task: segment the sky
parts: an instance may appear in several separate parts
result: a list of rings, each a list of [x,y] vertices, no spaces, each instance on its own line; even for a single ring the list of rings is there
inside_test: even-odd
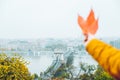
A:
[[[0,38],[15,39],[26,39],[33,38],[31,39],[46,38],[81,38],[79,37],[83,35],[82,34],[81,30],[78,25],[77,20],[78,15],[80,15],[84,17],[85,18],[87,17],[92,7],[93,11],[94,10],[96,18],[99,18],[99,28],[96,34],[97,37],[120,37],[120,12],[120,0],[0,0]]]

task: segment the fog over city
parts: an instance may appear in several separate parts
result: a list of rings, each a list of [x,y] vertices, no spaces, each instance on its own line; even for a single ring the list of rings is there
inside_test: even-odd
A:
[[[96,35],[96,36],[101,37],[119,37],[120,33],[120,27],[119,29],[120,23],[119,25],[120,19],[120,15],[119,17],[120,11],[120,1],[118,0],[0,0],[0,38],[15,39],[26,39],[30,38],[34,39],[41,38],[79,38],[82,34],[82,33],[77,23],[77,18],[78,14],[84,17],[85,19],[87,15],[88,15],[91,8],[94,10],[96,17],[100,18],[99,19],[99,29]]]

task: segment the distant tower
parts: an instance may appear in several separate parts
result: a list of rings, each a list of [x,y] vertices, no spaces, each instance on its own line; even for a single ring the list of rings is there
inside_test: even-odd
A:
[[[73,44],[71,44],[69,43],[67,47],[67,51],[73,51],[74,49],[73,48]]]
[[[63,63],[64,62],[64,58],[63,51],[61,50],[56,49],[55,51],[54,49],[54,53],[57,61],[61,61]]]

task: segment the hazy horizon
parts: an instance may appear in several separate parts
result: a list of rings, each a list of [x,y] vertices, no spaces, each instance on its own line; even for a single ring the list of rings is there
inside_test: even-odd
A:
[[[96,17],[100,18],[99,19],[99,29],[96,35],[98,37],[119,37],[120,35],[120,27],[119,29],[120,23],[120,15],[119,17],[120,11],[120,1],[118,0],[73,0],[0,0],[0,39],[31,39],[50,38],[79,38],[83,37],[82,34],[82,33],[77,23],[77,18],[78,14],[86,18],[91,8],[94,10]]]

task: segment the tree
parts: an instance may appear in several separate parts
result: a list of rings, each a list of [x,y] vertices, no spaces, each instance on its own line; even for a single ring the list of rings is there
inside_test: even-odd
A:
[[[9,57],[5,54],[0,54],[0,80],[33,80],[33,77],[28,70],[29,69],[25,66],[29,63],[27,62],[21,57],[17,55],[11,56],[13,57]]]
[[[66,71],[66,65],[63,63],[57,70],[53,76],[53,78],[60,78],[61,79],[70,77],[69,76],[69,75]]]
[[[102,67],[98,65],[97,68],[97,69],[94,74],[95,78],[94,76],[94,80],[114,80],[108,73],[104,71]]]
[[[96,69],[94,65],[88,65],[84,63],[81,63],[80,66],[81,70],[79,71],[84,74],[80,74],[80,75],[79,79],[82,80],[114,80],[108,73],[103,70],[101,66],[98,65]]]
[[[80,75],[79,79],[82,80],[93,80],[94,78],[93,71],[94,73],[95,67],[94,65],[89,65],[85,63],[80,63],[80,70],[78,76]]]

